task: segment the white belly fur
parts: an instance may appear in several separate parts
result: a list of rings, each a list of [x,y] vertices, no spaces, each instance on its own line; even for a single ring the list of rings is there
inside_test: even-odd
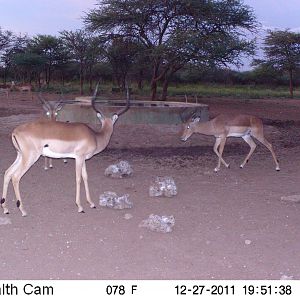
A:
[[[240,127],[232,126],[229,131],[228,136],[229,137],[240,137],[249,136],[251,131],[251,129],[246,127],[242,127],[242,128]]]
[[[230,137],[242,137],[248,135],[247,133],[231,133],[227,136]]]
[[[52,158],[74,158],[77,157],[73,154],[75,153],[57,153],[50,150],[49,147],[44,147],[42,153],[43,156],[46,156]]]

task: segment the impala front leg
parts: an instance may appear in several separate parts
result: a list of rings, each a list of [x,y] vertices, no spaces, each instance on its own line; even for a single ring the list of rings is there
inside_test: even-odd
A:
[[[218,157],[218,164],[214,171],[217,172],[220,170],[221,163],[223,163],[228,169],[230,165],[226,163],[222,157],[222,155],[226,141],[226,137],[224,138],[217,137],[216,140],[214,147],[214,151]],[[218,148],[220,145],[220,149],[218,152]]]
[[[84,213],[83,207],[81,206],[80,197],[80,188],[82,172],[83,167],[84,159],[79,158],[75,158],[76,170],[76,204],[78,208],[78,212],[80,213]]]

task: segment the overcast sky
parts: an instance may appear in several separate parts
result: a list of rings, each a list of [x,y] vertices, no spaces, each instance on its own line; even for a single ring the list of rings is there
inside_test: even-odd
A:
[[[95,7],[96,0],[0,0],[0,26],[2,29],[11,30],[17,33],[27,33],[31,36],[37,34],[50,34],[55,35],[62,30],[74,30],[83,27],[82,19],[84,13]],[[244,3],[252,7],[259,21],[266,28],[277,28],[284,29],[288,28],[300,31],[300,0],[244,0]]]
[[[274,29],[291,29],[300,32],[300,0],[244,0],[244,3],[248,5],[253,8],[258,20],[265,28]]]
[[[83,27],[82,17],[84,16],[84,12],[87,12],[94,7],[96,0],[0,0],[0,28],[7,30],[11,30],[16,33],[26,33],[32,36],[38,34],[46,34],[57,35],[59,31],[66,30],[75,30]]]

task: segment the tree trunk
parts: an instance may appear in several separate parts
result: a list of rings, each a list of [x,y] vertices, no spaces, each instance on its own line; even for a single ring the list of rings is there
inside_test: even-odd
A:
[[[93,81],[92,74],[92,65],[90,65],[89,70],[89,89],[91,93],[92,91],[92,85]]]
[[[80,95],[83,95],[83,67],[81,62],[80,65]]]
[[[7,70],[8,69],[4,68],[4,76],[3,81],[6,86],[7,78]]]
[[[293,98],[293,89],[294,91],[293,84],[293,74],[292,70],[289,70],[289,89],[291,98]]]
[[[154,66],[153,73],[151,81],[151,99],[152,101],[156,100],[157,88],[157,79],[159,67],[159,62],[156,62]]]
[[[141,90],[143,89],[143,70],[140,70],[139,72],[138,85],[138,89]]]
[[[154,79],[152,79],[151,84],[151,99],[152,101],[156,100],[157,88],[157,81]]]
[[[169,78],[167,74],[164,77],[163,87],[162,92],[161,99],[162,101],[166,101],[167,97],[167,93],[169,82]]]

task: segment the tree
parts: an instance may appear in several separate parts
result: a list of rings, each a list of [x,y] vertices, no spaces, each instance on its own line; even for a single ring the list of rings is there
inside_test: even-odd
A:
[[[141,45],[138,44],[130,39],[126,39],[122,37],[117,37],[112,40],[107,42],[105,47],[103,48],[104,54],[108,60],[112,67],[113,75],[113,79],[120,88],[125,89],[126,79],[128,77],[128,73],[131,71],[132,67],[136,65],[136,60],[137,60]]]
[[[13,33],[10,31],[5,31],[1,29],[1,26],[0,29],[0,52],[4,50],[5,50],[5,48],[9,46],[11,42],[13,37]]]
[[[31,82],[33,78],[38,78],[40,73],[45,65],[46,61],[43,57],[35,53],[30,52],[27,52],[23,53],[19,53],[14,55],[12,59],[12,62],[18,74],[19,80],[20,78],[23,82],[29,80],[27,81]]]
[[[54,70],[55,66],[60,65],[60,62],[64,60],[66,55],[63,52],[62,47],[62,43],[60,39],[54,36],[48,35],[37,35],[31,39],[29,47],[32,52],[40,55],[42,60],[44,61],[44,65],[45,81],[48,87],[51,80],[52,74]]]
[[[13,33],[10,31],[5,31],[1,29],[1,26],[0,28],[0,66],[3,65],[4,67],[4,83],[6,83],[6,75],[7,71],[5,58],[5,54],[8,50],[12,43],[13,39]]]
[[[300,65],[300,34],[292,32],[288,30],[281,31],[276,29],[275,31],[269,30],[267,35],[264,40],[264,45],[263,49],[266,58],[261,60],[256,60],[253,64],[257,66],[263,67],[265,69],[274,69],[281,73],[287,72],[289,77],[289,84],[290,96],[293,97],[294,84],[293,81],[294,73],[299,69]]]
[[[89,82],[89,89],[91,93],[93,89],[92,85],[94,69],[97,63],[101,60],[103,51],[102,49],[102,45],[103,41],[98,37],[94,36],[90,36],[89,38],[89,42],[87,50],[86,61],[86,71]]]
[[[83,89],[84,75],[89,65],[91,71],[92,65],[95,61],[97,54],[99,50],[100,39],[95,38],[90,34],[84,30],[80,30],[73,31],[65,31],[67,30],[61,32],[61,38],[66,48],[69,52],[72,59],[78,62],[79,66],[80,90],[80,94],[83,94]]]
[[[256,26],[256,21],[251,9],[239,0],[146,0],[98,0],[98,8],[92,10],[86,15],[85,20],[86,25],[89,30],[96,31],[102,35],[112,39],[118,36],[130,38],[142,43],[147,50],[152,70],[151,86],[152,94],[152,99],[156,99],[157,85],[159,81],[164,80],[166,95],[167,84],[170,77],[188,63],[212,64],[217,63],[228,64],[237,63],[237,57],[242,53],[253,53],[253,44],[245,39],[244,30],[254,30]]]
[[[18,76],[16,65],[14,65],[14,56],[18,54],[25,53],[28,46],[29,40],[28,36],[26,35],[21,35],[21,34],[17,36],[13,35],[12,34],[10,44],[8,44],[3,52],[1,59],[1,61],[4,67],[4,82],[6,82],[7,78],[6,78],[9,71],[11,71],[13,75],[14,78],[17,78]]]

